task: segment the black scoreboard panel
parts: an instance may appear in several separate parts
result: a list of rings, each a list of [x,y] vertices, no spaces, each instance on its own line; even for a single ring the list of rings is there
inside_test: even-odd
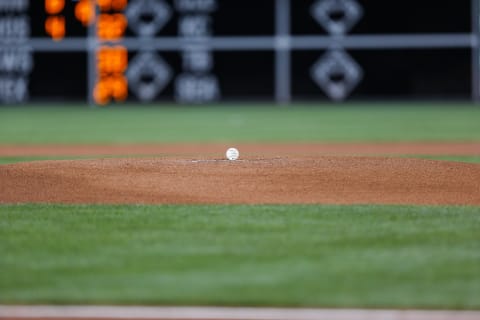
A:
[[[99,104],[121,102],[155,102],[206,103],[228,101],[276,101],[282,103],[300,101],[395,99],[471,99],[478,78],[474,56],[478,54],[478,31],[472,29],[474,17],[472,9],[478,0],[464,1],[408,0],[404,1],[350,0],[102,0],[103,4],[111,1],[112,8],[95,7],[96,19],[89,25],[79,19],[77,6],[86,0],[0,0],[0,103],[15,103],[57,101],[88,101]],[[52,17],[64,22],[64,35],[47,28],[47,22]],[[129,24],[117,34],[118,25],[99,22],[101,16],[108,21],[125,19]],[[20,24],[28,25],[29,31],[18,37],[12,17],[18,18]],[[105,49],[116,52],[105,53],[106,66],[101,67],[99,52]],[[62,4],[61,11],[47,10],[48,5]],[[89,47],[89,35],[97,37],[96,47]],[[105,34],[116,34],[111,38],[100,38],[100,27]],[[113,3],[124,3],[124,7],[115,7]],[[107,61],[123,61],[113,66]],[[124,50],[125,60],[121,59]]]
[[[259,1],[249,0],[215,0],[217,9],[209,14],[212,28],[212,36],[274,35],[275,31],[275,0],[263,0]],[[31,33],[32,37],[48,37],[44,29],[45,19],[49,16],[45,11],[45,0],[31,0],[28,11],[31,23]],[[62,13],[65,17],[67,34],[70,37],[87,37],[87,29],[75,18],[75,7],[78,1],[69,0],[65,0],[65,7]],[[158,37],[163,36],[178,36],[178,22],[180,14],[172,9],[171,16],[166,23],[159,31],[154,34]],[[134,37],[137,35],[130,29],[126,29],[125,37]],[[168,5],[170,9],[175,8],[174,1],[170,0],[161,1]],[[190,12],[191,15],[196,12]],[[150,18],[146,15],[146,19]]]
[[[87,86],[88,81],[86,72],[87,68],[87,53],[83,52],[38,52],[33,54],[33,58],[35,62],[34,71],[29,75],[30,100],[42,102],[55,101],[86,101],[88,91]]]
[[[364,78],[349,98],[365,100],[374,97],[381,99],[464,99],[470,95],[471,87],[471,68],[470,64],[471,54],[469,50],[460,49],[431,50],[353,50],[347,51],[352,57],[364,69]],[[292,78],[299,80],[292,83],[293,96],[300,97],[306,100],[313,100],[318,98],[318,87],[307,71],[325,51],[298,51],[293,54]],[[323,94],[324,99],[329,98]]]
[[[257,1],[247,0],[224,0],[218,2],[218,10],[212,14],[213,28],[213,34],[221,36],[233,36],[256,35],[271,35],[275,33],[275,0],[263,0]]]
[[[214,1],[216,9],[209,12],[208,16],[210,21],[211,31],[211,36],[234,36],[257,35],[270,35],[274,34],[275,18],[275,13],[274,9],[275,4],[275,0],[262,0],[258,1],[250,0],[218,0]],[[175,10],[175,1],[169,0],[162,1],[172,9],[171,16],[164,26],[159,31],[154,34],[158,37],[174,37],[179,35],[179,21],[183,15]],[[135,32],[128,28],[126,35],[128,37],[136,36]],[[192,10],[187,13],[189,15],[202,14],[202,10],[196,12]]]
[[[459,33],[467,33],[471,31],[471,2],[467,0],[462,1],[414,0],[396,1],[374,0],[359,0],[358,3],[363,7],[363,17],[351,30],[351,34],[404,34],[408,33],[412,34]],[[315,0],[308,0],[304,1],[296,1],[292,8],[292,33],[301,35],[304,34],[328,34],[319,25],[311,15],[312,7],[316,2]]]
[[[274,53],[270,51],[260,51],[256,52],[246,51],[239,52],[233,51],[217,51],[212,53],[212,57],[215,62],[215,64],[211,71],[217,78],[220,85],[220,100],[227,101],[234,101],[257,100],[265,101],[272,100],[274,89],[274,67],[272,62],[274,59]],[[182,74],[182,60],[181,53],[173,51],[167,51],[160,54],[161,58],[171,67],[174,74]],[[166,102],[175,100],[175,81],[170,81],[161,92],[155,98],[156,101]],[[130,60],[141,53],[138,51],[129,51]],[[130,91],[131,101],[135,101],[134,96],[134,92]],[[248,64],[254,66],[253,68],[247,68]]]
[[[218,70],[217,74],[219,78],[222,94],[226,99],[241,100],[251,99],[260,100],[272,100],[274,90],[274,66],[272,62],[275,60],[274,53],[270,51],[250,52],[223,51],[214,54],[215,60],[215,70]],[[248,68],[249,64],[253,68]]]

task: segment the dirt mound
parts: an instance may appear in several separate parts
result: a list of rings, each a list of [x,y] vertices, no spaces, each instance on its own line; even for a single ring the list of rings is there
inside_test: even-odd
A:
[[[38,202],[55,203],[139,203],[162,204],[243,203],[248,204],[279,203],[367,204],[371,203],[388,204],[480,205],[480,165],[454,162],[410,159],[367,157],[339,157],[330,157],[254,159],[231,161],[209,159],[197,160],[173,159],[114,159],[28,162],[0,166],[0,203]]]

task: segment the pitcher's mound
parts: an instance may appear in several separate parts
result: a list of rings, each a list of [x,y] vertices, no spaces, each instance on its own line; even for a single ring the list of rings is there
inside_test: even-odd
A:
[[[267,204],[306,203],[329,204],[408,204],[480,205],[480,165],[454,162],[396,158],[352,157],[318,157],[312,158],[252,159],[230,161],[209,159],[199,160],[157,159],[115,159],[60,161],[43,161],[0,166],[0,203],[38,202],[59,203],[113,203],[135,204],[139,203],[162,204],[195,204],[210,203]]]

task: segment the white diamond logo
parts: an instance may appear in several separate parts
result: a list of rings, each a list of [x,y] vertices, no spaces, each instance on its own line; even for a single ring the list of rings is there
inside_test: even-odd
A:
[[[363,17],[363,10],[356,0],[319,0],[313,4],[311,8],[311,14],[320,25],[329,33],[335,35],[343,35],[350,31],[353,26]]]
[[[129,27],[140,36],[153,36],[161,30],[170,19],[172,15],[172,11],[169,5],[161,0],[135,0],[129,4],[125,13],[128,19]]]
[[[360,66],[346,53],[342,51],[329,51],[314,64],[311,69],[311,76],[314,80],[332,100],[339,101],[346,99],[348,96],[363,78],[363,72]]]
[[[139,53],[130,63],[126,73],[129,83],[130,88],[141,101],[151,101],[162,91],[172,78],[172,72],[170,66],[164,62],[160,56],[151,52]]]

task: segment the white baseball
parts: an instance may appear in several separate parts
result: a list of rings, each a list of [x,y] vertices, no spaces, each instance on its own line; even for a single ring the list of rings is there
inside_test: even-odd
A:
[[[239,151],[235,148],[229,148],[226,152],[226,158],[229,160],[237,160],[239,156]]]

